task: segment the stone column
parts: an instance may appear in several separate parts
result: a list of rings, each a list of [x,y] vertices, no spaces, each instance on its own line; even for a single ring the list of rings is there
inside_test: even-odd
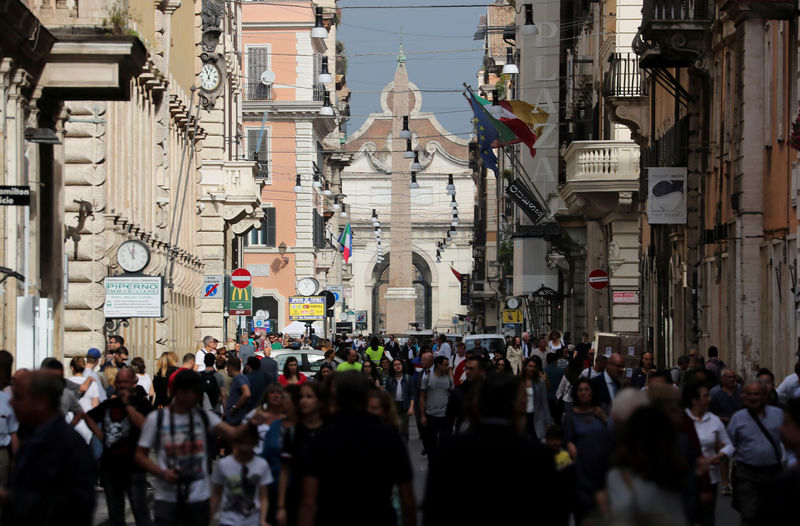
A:
[[[399,62],[391,93],[393,112],[392,135],[392,154],[390,233],[391,237],[389,277],[389,286],[385,292],[386,306],[386,326],[389,333],[399,333],[409,329],[409,323],[414,321],[416,294],[412,285],[411,215],[410,208],[410,173],[404,170],[407,162],[403,157],[406,141],[400,138],[403,116],[409,115],[409,82],[404,63]]]

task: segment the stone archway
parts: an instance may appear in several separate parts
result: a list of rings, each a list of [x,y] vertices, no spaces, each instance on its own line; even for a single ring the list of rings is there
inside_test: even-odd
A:
[[[432,325],[432,280],[431,269],[423,257],[416,252],[412,252],[412,284],[417,295],[415,302],[415,321],[423,329],[430,329]],[[384,297],[389,281],[389,265],[390,257],[388,253],[384,257],[384,262],[374,266],[372,276],[372,333],[378,333],[386,328],[386,303]]]

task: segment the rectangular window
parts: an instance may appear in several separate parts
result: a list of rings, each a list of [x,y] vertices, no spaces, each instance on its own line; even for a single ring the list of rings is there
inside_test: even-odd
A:
[[[258,169],[256,178],[260,180],[269,178],[269,130],[266,126],[261,134],[261,128],[246,128],[247,140],[247,160],[257,160],[258,164]],[[261,136],[260,145],[259,142],[259,136]],[[258,154],[256,157],[256,151]]]
[[[263,82],[261,78],[263,73],[270,70],[269,46],[247,46],[246,51],[246,100],[269,100],[271,87]]]
[[[252,230],[245,238],[245,246],[275,247],[276,229],[276,208],[268,207],[263,208],[264,215],[260,227]]]
[[[324,217],[315,210],[313,212],[313,236],[314,248],[321,249],[325,247],[325,221]]]

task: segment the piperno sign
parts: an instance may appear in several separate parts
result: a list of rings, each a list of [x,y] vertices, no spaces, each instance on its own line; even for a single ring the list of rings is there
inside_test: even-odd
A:
[[[515,179],[506,189],[506,192],[528,217],[535,224],[541,221],[546,215],[545,209],[531,193],[526,188],[519,179]]]

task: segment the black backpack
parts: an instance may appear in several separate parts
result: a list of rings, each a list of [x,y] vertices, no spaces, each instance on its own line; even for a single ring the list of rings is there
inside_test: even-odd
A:
[[[206,393],[213,408],[216,408],[219,402],[221,393],[216,378],[216,371],[202,371],[200,374],[202,381],[202,390]]]

